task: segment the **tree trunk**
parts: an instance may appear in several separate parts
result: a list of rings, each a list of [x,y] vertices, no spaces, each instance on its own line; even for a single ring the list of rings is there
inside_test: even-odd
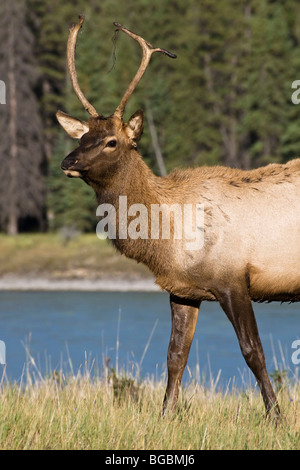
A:
[[[165,166],[162,154],[160,147],[156,130],[153,118],[152,111],[149,104],[147,102],[146,105],[146,114],[149,128],[155,153],[156,158],[160,173],[161,176],[166,176],[167,172]]]
[[[12,16],[10,32],[8,43],[8,82],[9,94],[8,98],[9,114],[9,123],[8,127],[9,137],[9,189],[7,193],[9,209],[8,214],[7,233],[10,235],[16,235],[18,232],[17,196],[17,157],[18,153],[17,136],[17,100],[16,79],[15,72],[16,68],[15,59],[15,35],[14,20]]]

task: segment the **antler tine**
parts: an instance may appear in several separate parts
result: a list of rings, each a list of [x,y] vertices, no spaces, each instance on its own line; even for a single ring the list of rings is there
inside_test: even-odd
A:
[[[148,42],[144,39],[118,23],[114,22],[114,24],[117,28],[121,30],[137,41],[140,45],[142,49],[143,53],[142,60],[139,68],[136,74],[127,89],[121,101],[114,114],[121,119],[124,113],[125,108],[128,101],[134,90],[141,79],[143,75],[146,70],[151,58],[152,54],[156,52],[160,52],[172,58],[176,58],[176,55],[164,49],[160,48],[155,48]]]
[[[71,27],[70,30],[67,46],[67,56],[68,66],[71,82],[74,90],[78,98],[84,107],[88,112],[92,116],[98,116],[98,114],[94,107],[91,105],[82,92],[80,88],[78,83],[76,70],[75,63],[75,54],[76,42],[78,33],[81,28],[84,21],[84,16],[80,14],[79,18],[79,22]]]

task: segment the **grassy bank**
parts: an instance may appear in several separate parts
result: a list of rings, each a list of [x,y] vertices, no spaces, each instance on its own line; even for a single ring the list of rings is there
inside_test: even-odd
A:
[[[191,386],[182,393],[179,410],[175,416],[168,416],[162,420],[160,413],[165,385],[149,383],[137,384],[127,379],[116,384],[113,379],[91,381],[89,377],[74,377],[63,383],[57,376],[26,387],[23,391],[18,385],[3,385],[0,395],[0,449],[131,449],[163,450],[178,449],[300,449],[300,390],[299,385],[280,391],[279,400],[285,419],[276,427],[273,422],[265,418],[262,400],[259,394],[253,390],[248,393],[225,395],[199,387]]]
[[[70,237],[62,233],[55,234],[23,234],[13,237],[0,234],[0,276],[14,275],[19,276],[45,276],[56,279],[62,278],[67,279],[75,279],[117,277],[150,277],[149,271],[143,266],[118,254],[112,245],[105,240],[99,240],[95,234],[87,234]]]

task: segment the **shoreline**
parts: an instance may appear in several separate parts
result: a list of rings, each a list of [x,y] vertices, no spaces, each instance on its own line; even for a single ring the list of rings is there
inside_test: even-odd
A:
[[[0,291],[92,291],[99,292],[103,291],[128,292],[161,292],[161,289],[157,286],[152,278],[126,279],[121,278],[95,279],[53,279],[48,277],[44,277],[6,276],[1,278],[0,279]]]

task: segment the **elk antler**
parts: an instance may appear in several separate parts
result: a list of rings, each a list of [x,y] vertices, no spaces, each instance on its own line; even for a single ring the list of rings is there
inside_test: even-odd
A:
[[[82,92],[80,88],[78,83],[76,70],[75,65],[75,53],[76,41],[78,33],[82,26],[84,20],[84,16],[80,14],[79,18],[79,22],[71,27],[70,30],[67,46],[67,57],[69,73],[73,88],[77,96],[84,107],[88,111],[91,116],[98,116],[98,114],[94,107],[91,105]]]
[[[166,55],[172,58],[176,58],[176,55],[164,49],[160,48],[154,48],[151,44],[141,37],[137,35],[123,26],[115,22],[114,23],[115,26],[127,34],[138,42],[142,48],[143,54],[142,60],[139,68],[136,74],[127,89],[121,101],[114,114],[121,119],[124,113],[125,107],[129,99],[137,85],[141,79],[150,61],[152,54],[156,52],[161,52]]]

